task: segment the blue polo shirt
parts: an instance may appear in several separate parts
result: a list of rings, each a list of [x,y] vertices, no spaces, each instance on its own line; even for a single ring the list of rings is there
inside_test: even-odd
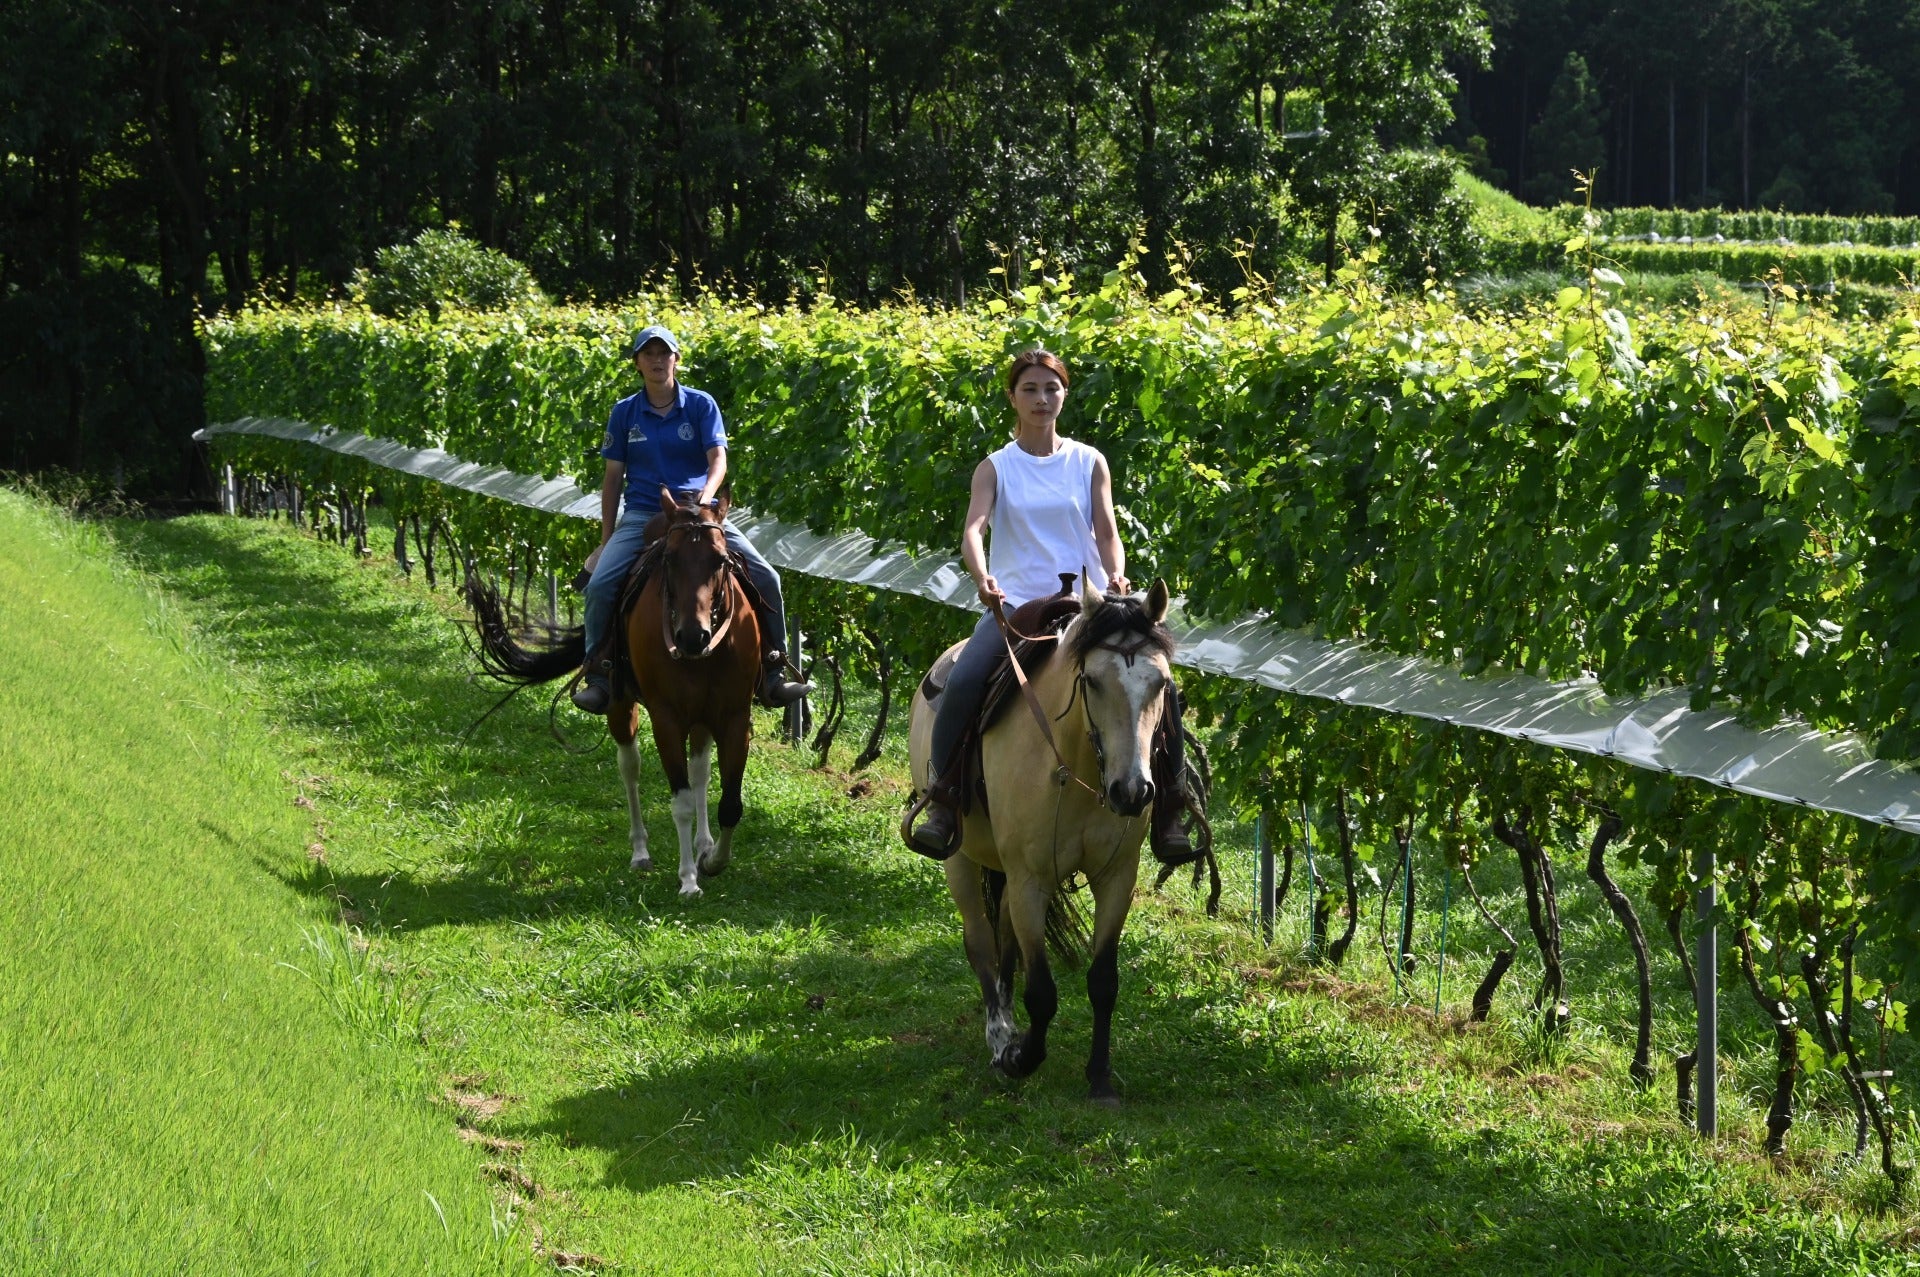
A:
[[[674,406],[662,416],[648,405],[645,390],[619,401],[612,410],[601,450],[602,457],[626,465],[625,509],[645,516],[658,511],[661,486],[678,493],[699,491],[708,472],[707,450],[727,444],[722,416],[714,399],[704,392],[678,384]]]

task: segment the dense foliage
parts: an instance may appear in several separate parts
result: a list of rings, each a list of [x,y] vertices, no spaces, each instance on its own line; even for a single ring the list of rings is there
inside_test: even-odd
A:
[[[715,391],[731,415],[741,499],[788,520],[948,553],[969,468],[1007,429],[995,374],[1011,348],[1044,340],[1076,370],[1066,429],[1112,456],[1136,577],[1165,573],[1204,614],[1267,611],[1280,620],[1480,669],[1511,667],[1560,678],[1591,671],[1614,693],[1676,683],[1758,721],[1786,714],[1867,732],[1892,757],[1920,754],[1910,711],[1920,696],[1916,542],[1915,440],[1920,438],[1920,321],[1852,327],[1815,308],[1626,318],[1583,289],[1518,316],[1468,316],[1437,291],[1414,304],[1390,301],[1354,270],[1334,289],[1220,318],[1180,288],[1149,298],[1122,272],[1088,295],[1050,278],[968,312],[654,304],[688,342],[687,381]],[[1324,918],[1344,899],[1345,933],[1324,935],[1328,956],[1343,956],[1358,924],[1354,861],[1414,854],[1466,870],[1500,844],[1519,855],[1544,976],[1535,1002],[1549,1030],[1565,1020],[1552,859],[1576,846],[1626,926],[1634,910],[1605,875],[1610,846],[1655,869],[1654,906],[1677,935],[1699,852],[1716,854],[1730,914],[1759,945],[1741,950],[1739,969],[1780,1032],[1783,1137],[1797,1076],[1830,1065],[1886,1142],[1884,1097],[1851,1033],[1898,1030],[1904,1010],[1854,964],[1862,935],[1880,941],[1881,961],[1910,962],[1920,905],[1914,840],[1870,825],[1468,733],[1199,679],[1190,687],[1233,801],[1267,808],[1282,839],[1338,848],[1344,884],[1309,883]],[[208,330],[215,413],[303,417],[526,470],[592,479],[600,414],[629,381],[617,348],[640,314],[560,309],[408,325],[349,310],[251,312]],[[572,563],[592,529],[441,491],[303,446],[228,436],[221,447],[245,468],[344,492],[348,509],[377,487],[404,519],[422,509],[493,563]],[[850,665],[890,648],[910,669],[956,626],[935,608],[796,582],[796,601]]]
[[[917,549],[951,550],[949,519],[971,466],[1005,431],[994,372],[1011,349],[1038,340],[1060,351],[1077,371],[1067,427],[1112,454],[1136,552],[1214,616],[1265,608],[1282,621],[1481,668],[1512,667],[1555,678],[1591,671],[1614,693],[1679,682],[1762,721],[1783,714],[1875,735],[1898,758],[1920,754],[1907,714],[1920,686],[1896,680],[1908,564],[1887,557],[1917,514],[1904,483],[1920,399],[1920,324],[1847,325],[1816,308],[1625,318],[1575,290],[1554,308],[1514,316],[1461,314],[1440,292],[1413,304],[1391,302],[1356,274],[1342,288],[1221,318],[1179,288],[1150,299],[1117,272],[1104,290],[1080,295],[1055,278],[974,310],[779,310],[662,300],[646,313],[671,321],[688,341],[687,379],[717,393],[738,430],[737,476],[747,503],[819,530],[856,528]],[[213,415],[281,415],[374,433],[529,472],[593,478],[599,424],[632,377],[616,352],[639,312],[555,309],[506,317],[466,314],[436,325],[398,323],[357,311],[257,311],[209,327]]]
[[[1920,246],[1920,217],[1850,217],[1769,211],[1685,210],[1638,207],[1596,210],[1598,232],[1609,237],[1656,236],[1663,240],[1723,238],[1729,240],[1816,246],[1870,246],[1910,250]],[[1583,225],[1584,210],[1571,205],[1551,210],[1555,219],[1570,230]]]

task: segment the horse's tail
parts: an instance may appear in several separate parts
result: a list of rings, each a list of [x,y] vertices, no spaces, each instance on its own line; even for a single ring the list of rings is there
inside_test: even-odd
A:
[[[561,627],[548,623],[532,623],[515,628],[497,591],[477,573],[468,573],[464,593],[474,616],[474,640],[470,645],[484,673],[495,680],[517,686],[530,686],[547,682],[578,669],[584,660],[584,627]]]
[[[1090,954],[1091,934],[1084,910],[1079,906],[1077,890],[1057,890],[1049,903],[1045,929],[1047,948],[1064,969],[1077,970],[1086,962]],[[998,938],[1002,901],[1007,879],[1003,871],[983,867],[982,880],[985,910]]]

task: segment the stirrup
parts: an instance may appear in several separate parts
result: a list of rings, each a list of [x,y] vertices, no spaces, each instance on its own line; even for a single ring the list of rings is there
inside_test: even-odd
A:
[[[907,842],[911,849],[936,861],[946,861],[958,850],[960,839],[959,822],[952,808],[942,803],[930,801],[925,805],[923,817],[911,830]]]

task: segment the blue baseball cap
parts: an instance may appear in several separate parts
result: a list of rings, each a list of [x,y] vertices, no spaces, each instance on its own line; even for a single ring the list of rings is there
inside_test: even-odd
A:
[[[625,353],[630,357],[636,354],[649,342],[656,339],[662,341],[673,354],[679,354],[681,347],[673,333],[663,325],[654,324],[644,327],[635,333]]]

